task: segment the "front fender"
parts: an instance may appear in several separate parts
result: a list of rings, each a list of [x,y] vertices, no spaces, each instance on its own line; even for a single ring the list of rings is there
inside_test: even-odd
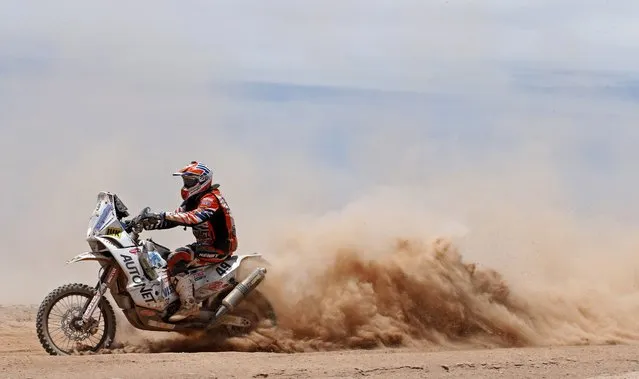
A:
[[[93,252],[86,252],[76,256],[70,260],[65,263],[69,264],[74,263],[82,261],[110,261],[112,258],[101,253]]]

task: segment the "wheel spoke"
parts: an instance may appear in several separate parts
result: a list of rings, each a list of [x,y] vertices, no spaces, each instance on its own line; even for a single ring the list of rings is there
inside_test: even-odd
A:
[[[105,312],[112,311],[109,304],[105,309],[102,303],[96,310],[86,326],[82,328],[82,308],[93,296],[87,285],[80,293],[74,292],[51,299],[53,303],[48,306],[48,314],[44,314],[45,320],[39,320],[38,326],[43,329],[39,331],[39,336],[45,348],[50,347],[64,354],[70,354],[75,350],[97,350],[104,344],[107,333],[107,316]],[[114,335],[114,325],[111,324],[110,334]],[[51,355],[56,351],[47,350]],[[46,332],[46,336],[41,334]]]

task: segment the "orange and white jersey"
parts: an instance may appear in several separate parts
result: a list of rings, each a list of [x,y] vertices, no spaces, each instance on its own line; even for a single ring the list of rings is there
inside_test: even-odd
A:
[[[160,226],[161,229],[170,228],[176,226],[191,226],[196,240],[196,246],[198,251],[213,252],[224,254],[228,254],[234,252],[237,248],[237,240],[235,224],[230,208],[220,191],[217,184],[208,191],[186,202],[177,210],[173,212],[166,212],[164,225]]]

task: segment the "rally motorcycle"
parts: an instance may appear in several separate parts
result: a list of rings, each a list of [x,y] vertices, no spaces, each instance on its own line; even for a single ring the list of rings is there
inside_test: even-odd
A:
[[[128,321],[137,329],[152,331],[178,332],[186,334],[203,332],[208,333],[222,332],[224,336],[235,336],[248,333],[258,326],[274,327],[277,321],[272,305],[256,287],[264,280],[266,272],[265,262],[260,254],[234,255],[218,264],[196,264],[186,272],[194,278],[194,296],[200,308],[198,315],[175,323],[168,322],[168,318],[180,308],[180,299],[167,275],[166,259],[171,251],[150,239],[138,240],[143,229],[141,221],[150,211],[148,207],[131,220],[122,220],[130,215],[126,207],[116,194],[101,191],[97,198],[97,205],[89,221],[86,239],[92,251],[80,254],[67,262],[97,261],[101,267],[100,279],[95,287],[77,283],[60,286],[48,294],[39,307],[36,320],[37,335],[44,349],[51,355],[67,355],[82,351],[97,351],[110,347],[115,338],[116,322],[114,311],[105,294],[108,290]],[[241,281],[240,271],[251,263],[256,263],[256,267]],[[62,341],[56,342],[57,337],[61,337]]]

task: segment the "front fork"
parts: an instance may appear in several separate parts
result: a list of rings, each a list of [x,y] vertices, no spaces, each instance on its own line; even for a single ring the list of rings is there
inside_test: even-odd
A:
[[[100,299],[102,298],[113,281],[117,277],[118,267],[114,265],[112,265],[103,273],[96,287],[96,293],[89,303],[84,305],[82,312],[82,324],[87,325],[99,303]]]

